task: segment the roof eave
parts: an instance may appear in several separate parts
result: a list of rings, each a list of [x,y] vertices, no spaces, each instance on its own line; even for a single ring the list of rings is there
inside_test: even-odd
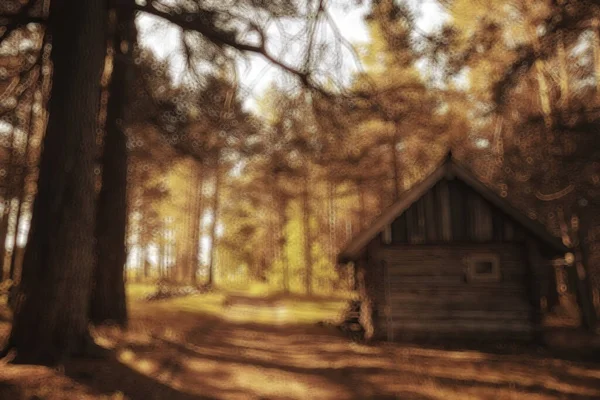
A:
[[[570,250],[564,245],[560,239],[550,234],[544,226],[540,222],[532,220],[505,200],[475,177],[468,171],[456,163],[452,161],[451,169],[453,174],[457,176],[462,181],[468,185],[479,194],[511,217],[521,225],[527,229],[540,240],[544,242],[558,252],[564,254]]]

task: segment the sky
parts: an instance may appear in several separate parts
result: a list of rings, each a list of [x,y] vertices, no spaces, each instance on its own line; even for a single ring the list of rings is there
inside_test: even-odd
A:
[[[237,66],[237,71],[242,90],[249,94],[244,102],[247,108],[257,110],[257,101],[268,87],[283,76],[278,67],[272,65],[261,56],[249,55],[244,61],[240,61]],[[366,25],[363,20],[370,7],[370,0],[348,0],[342,1],[330,2],[329,13],[344,39],[355,46],[363,45],[369,42],[369,33]],[[139,18],[138,23],[143,45],[152,49],[159,58],[172,57],[172,70],[176,76],[182,69],[182,58],[177,56],[178,43],[180,39],[179,28],[165,25],[159,28],[155,25],[157,18],[148,15],[144,15]],[[417,26],[423,33],[430,33],[441,26],[446,17],[436,0],[406,0],[417,16]],[[348,76],[359,68],[346,53],[344,67]]]

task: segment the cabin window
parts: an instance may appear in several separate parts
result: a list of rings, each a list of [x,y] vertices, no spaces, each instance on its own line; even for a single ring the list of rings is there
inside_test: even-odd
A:
[[[498,256],[494,254],[479,254],[471,256],[468,260],[467,278],[469,282],[495,282],[499,281],[501,277],[500,270],[500,265]]]

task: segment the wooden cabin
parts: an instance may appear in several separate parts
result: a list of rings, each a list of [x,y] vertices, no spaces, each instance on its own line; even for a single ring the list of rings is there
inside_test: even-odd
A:
[[[532,339],[540,329],[542,311],[557,300],[555,277],[553,273],[552,260],[563,256],[568,250],[559,239],[550,234],[541,223],[525,215],[485,185],[449,154],[445,161],[429,176],[406,192],[370,225],[351,240],[339,255],[339,264],[353,263],[357,285],[363,301],[362,311],[368,338],[394,340],[400,339],[464,338]]]

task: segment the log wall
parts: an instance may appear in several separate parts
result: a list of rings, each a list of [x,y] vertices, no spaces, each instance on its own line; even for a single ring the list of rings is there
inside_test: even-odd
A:
[[[533,333],[535,326],[535,314],[530,291],[531,277],[527,263],[527,251],[519,244],[493,246],[473,244],[469,245],[424,246],[406,245],[387,248],[379,247],[371,261],[380,265],[374,269],[381,278],[372,280],[376,287],[372,289],[377,310],[374,316],[378,337],[392,340],[404,337],[479,336],[488,334],[493,336],[528,337]],[[492,252],[499,256],[502,278],[497,282],[469,282],[465,279],[468,255],[487,254]]]
[[[532,338],[540,326],[542,308],[550,303],[552,279],[548,275],[551,269],[548,259],[543,255],[545,247],[517,222],[461,181],[443,179],[391,223],[389,241],[384,241],[381,234],[370,242],[363,254],[365,299],[369,300],[369,310],[375,338],[394,340],[403,338],[452,337]],[[500,277],[498,281],[484,282],[472,281],[467,278],[468,258],[480,255],[491,255],[499,260]]]

